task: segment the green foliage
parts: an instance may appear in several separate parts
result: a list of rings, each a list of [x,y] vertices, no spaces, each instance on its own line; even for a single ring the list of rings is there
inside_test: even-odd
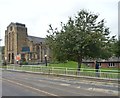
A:
[[[87,10],[81,10],[72,20],[71,16],[66,24],[63,24],[61,21],[61,28],[62,28],[59,32],[57,29],[53,29],[51,25],[49,25],[50,29],[48,31],[49,35],[47,37],[47,41],[46,41],[50,48],[53,54],[53,57],[60,61],[73,60],[78,62],[78,70],[81,66],[82,59],[87,58],[108,58],[112,56],[112,53],[111,44],[115,42],[114,41],[115,36],[114,35],[111,39],[109,36],[110,32],[109,33],[109,28],[108,28],[103,24],[105,23],[104,19],[98,22],[97,21],[98,15],[96,15],[86,11]]]
[[[116,42],[114,45],[114,51],[116,56],[119,57],[120,57],[120,39],[117,41]]]

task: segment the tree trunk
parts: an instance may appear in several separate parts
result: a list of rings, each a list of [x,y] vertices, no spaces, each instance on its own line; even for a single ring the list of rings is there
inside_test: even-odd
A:
[[[80,71],[82,62],[82,57],[80,56],[78,56],[78,71]]]

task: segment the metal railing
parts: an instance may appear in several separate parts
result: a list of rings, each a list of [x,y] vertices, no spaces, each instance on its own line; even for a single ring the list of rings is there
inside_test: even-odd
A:
[[[9,70],[24,71],[35,72],[47,74],[63,75],[69,76],[82,77],[87,77],[85,76],[90,77],[96,77],[100,78],[115,79],[119,79],[120,77],[119,72],[120,74],[120,71],[118,70],[99,70],[97,73],[95,69],[91,69],[81,68],[79,72],[78,70],[74,68],[58,67],[54,67],[38,66],[28,66],[24,65],[26,66],[20,66],[22,67],[16,66],[8,66],[4,69]]]

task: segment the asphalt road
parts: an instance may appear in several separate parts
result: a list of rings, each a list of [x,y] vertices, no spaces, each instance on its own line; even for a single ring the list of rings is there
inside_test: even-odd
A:
[[[107,82],[91,81],[91,80],[89,81],[84,79],[65,77],[60,77],[49,75],[34,74],[28,73],[15,72],[7,71],[2,71],[2,96],[118,96],[118,84],[114,83]]]

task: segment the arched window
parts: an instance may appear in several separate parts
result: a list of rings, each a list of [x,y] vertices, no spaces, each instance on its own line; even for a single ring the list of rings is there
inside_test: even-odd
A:
[[[10,25],[10,31],[14,30],[13,29],[12,25],[11,27]]]
[[[14,63],[14,53],[12,53],[12,62],[10,63]]]
[[[14,53],[12,53],[12,59],[14,59]]]
[[[40,50],[39,46],[36,46],[37,58],[38,59],[40,59]]]
[[[10,52],[8,55],[8,62],[10,62]]]
[[[39,46],[36,46],[36,51],[39,52],[40,52],[40,50]]]

